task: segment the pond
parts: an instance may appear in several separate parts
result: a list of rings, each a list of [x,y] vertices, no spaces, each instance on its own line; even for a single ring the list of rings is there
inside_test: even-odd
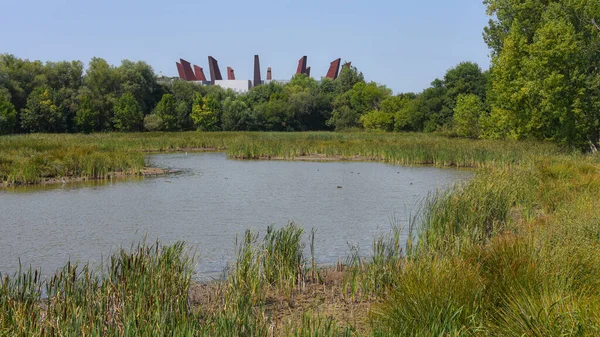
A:
[[[149,243],[157,239],[167,244],[184,239],[199,255],[196,279],[217,278],[234,256],[234,237],[248,229],[258,231],[262,237],[269,225],[280,227],[292,221],[305,228],[305,234],[317,228],[315,240],[317,264],[333,264],[349,255],[351,246],[361,247],[361,253],[368,254],[375,236],[389,232],[392,222],[401,223],[406,229],[410,216],[416,213],[423,199],[431,192],[473,177],[471,171],[425,167],[403,167],[378,163],[360,162],[245,161],[229,160],[224,153],[181,154],[150,155],[147,160],[151,166],[174,169],[180,172],[171,175],[140,179],[0,190],[0,273],[14,273],[19,265],[41,267],[44,274],[50,274],[70,260],[74,262],[98,264],[100,260],[122,247],[128,248],[146,236]]]

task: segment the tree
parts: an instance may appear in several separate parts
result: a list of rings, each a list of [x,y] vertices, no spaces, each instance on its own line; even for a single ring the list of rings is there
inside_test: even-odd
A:
[[[409,113],[415,116],[415,119],[419,120],[418,124],[422,124],[422,130],[426,132],[433,132],[437,130],[442,126],[451,122],[452,112],[447,104],[447,89],[444,85],[442,80],[437,79],[432,82],[432,86],[423,91],[417,98],[415,103],[411,107],[413,110]]]
[[[270,83],[258,86],[251,89],[245,96],[247,104],[253,105],[257,103],[266,102],[270,100],[272,95],[276,94],[281,95],[284,91],[284,86],[278,83],[274,82],[270,82]]]
[[[81,132],[89,133],[100,130],[101,126],[100,113],[95,107],[92,100],[88,94],[84,93],[78,97],[79,102],[79,106],[76,112],[75,117],[75,125],[77,130]]]
[[[26,107],[28,97],[39,84],[35,81],[44,73],[44,65],[39,61],[35,61],[23,60],[9,54],[0,54],[0,76],[4,86],[9,92],[11,101],[18,113]]]
[[[176,101],[176,110],[177,128],[181,130],[190,130],[194,128],[193,122],[190,116],[192,109],[192,107],[196,94],[206,95],[206,91],[204,86],[201,86],[191,82],[176,80],[171,83],[167,89],[172,93]]]
[[[141,108],[139,104],[132,93],[126,92],[128,93],[123,94],[116,103],[114,109],[114,116],[113,120],[115,129],[122,131],[139,131],[142,129],[144,116]]]
[[[331,119],[327,122],[338,130],[360,127],[360,116],[370,111],[379,109],[380,102],[391,95],[391,91],[384,86],[380,86],[373,82],[367,84],[364,82],[357,82],[352,89],[337,97],[334,103],[334,110]]]
[[[486,6],[486,11],[488,16],[496,18],[489,20],[488,26],[484,28],[484,39],[492,51],[492,57],[498,57],[502,51],[507,38],[511,31],[517,28],[521,30],[521,34],[529,44],[532,42],[541,17],[545,10],[549,2],[548,0],[531,0],[527,1],[517,0],[484,0],[483,2]]]
[[[154,93],[159,90],[153,68],[143,61],[134,62],[127,60],[123,60],[120,66],[114,70],[118,78],[119,88],[119,92],[124,93],[131,93],[138,104],[144,115],[149,114],[156,103],[155,97]]]
[[[340,94],[348,91],[352,89],[356,84],[361,82],[365,82],[362,72],[359,72],[356,67],[342,67],[338,77],[335,81],[337,85],[337,93]]]
[[[394,127],[394,115],[389,113],[384,112],[379,110],[374,110],[370,112],[361,116],[360,120],[365,129],[369,130],[382,131],[393,131]]]
[[[119,94],[119,76],[118,71],[107,63],[104,59],[98,58],[92,58],[89,65],[83,80],[85,86],[89,92],[89,97],[91,101],[92,110],[98,113],[99,123],[99,128],[103,130],[110,130],[112,124],[113,112],[113,106]]]
[[[381,102],[379,110],[374,110],[366,114],[361,116],[360,120],[364,127],[367,129],[383,131],[409,131],[413,129],[412,122],[413,124],[412,116],[408,109],[406,109],[407,105],[413,100],[415,99],[416,95],[412,94],[400,94],[395,96],[391,96],[385,99]]]
[[[211,96],[203,97],[199,94],[197,94],[193,104],[192,109],[191,117],[194,123],[198,130],[203,131],[214,131],[218,129],[219,116],[218,115],[216,109],[214,109],[215,99]]]
[[[264,117],[264,121],[263,125],[264,129],[272,131],[292,131],[296,128],[299,128],[298,121],[294,118],[294,114],[297,113],[301,114],[307,111],[295,111],[291,109],[287,102],[281,99],[272,99],[269,101],[255,106],[254,109],[255,113],[262,113],[262,117]],[[259,129],[259,123],[255,123],[255,129]],[[255,116],[255,122],[261,119]]]
[[[12,103],[4,97],[0,96],[0,135],[10,134],[15,132],[17,128],[17,114],[15,109]]]
[[[228,97],[223,101],[222,129],[226,131],[236,131],[243,130],[247,129],[249,124],[251,124],[249,110],[248,105],[242,100]]]
[[[468,94],[475,94],[483,101],[485,101],[486,93],[486,87],[487,79],[480,67],[476,63],[468,62],[463,62],[448,71],[444,77],[444,85],[447,89],[447,103],[450,108],[454,110],[458,96]]]
[[[457,102],[453,118],[457,135],[470,138],[478,138],[480,134],[480,119],[484,111],[484,105],[480,97],[474,94],[463,94],[458,97]]]
[[[153,114],[157,115],[162,123],[162,129],[166,131],[173,131],[177,130],[176,104],[173,94],[164,94],[162,98],[158,103],[155,108]]]
[[[360,117],[361,122],[366,129],[385,131],[413,131],[420,127],[419,121],[414,118],[412,110],[408,109],[411,102],[415,99],[416,95],[411,93],[406,94],[401,94],[394,96],[390,96],[382,101],[379,110],[374,110]]]
[[[191,118],[192,104],[185,101],[181,101],[177,100],[177,104],[175,113],[177,128],[179,130],[191,130],[193,127],[193,122]]]
[[[404,98],[402,107],[395,113],[394,120],[394,131],[416,131],[420,132],[424,131],[425,116],[420,109],[420,101],[417,95],[413,98],[408,97]]]
[[[594,26],[592,20],[600,16],[600,4],[596,2],[567,0],[553,1],[509,1],[487,0],[488,13],[496,16],[496,20],[491,20],[486,32],[486,40],[493,51],[491,76],[493,97],[490,116],[486,120],[486,134],[515,138],[532,138],[552,140],[564,144],[582,148],[598,143],[600,135],[600,71],[597,66],[600,62],[600,34]]]
[[[26,107],[21,114],[21,127],[29,132],[67,132],[67,114],[65,114],[64,107],[58,104],[58,96],[56,91],[47,87],[38,87],[32,92],[28,98]]]
[[[316,80],[304,74],[295,74],[290,81],[285,87],[286,90],[290,90],[294,92],[299,91],[303,89],[313,89],[317,88],[318,84]]]
[[[83,70],[84,66],[81,61],[74,61],[70,62],[65,61],[61,62],[47,62],[43,69],[43,73],[36,77],[36,85],[46,85],[52,88],[58,89],[59,88],[67,88],[76,91],[83,85]]]

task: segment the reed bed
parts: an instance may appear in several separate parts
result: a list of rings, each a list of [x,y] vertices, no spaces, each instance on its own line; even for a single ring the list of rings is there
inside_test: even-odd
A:
[[[418,242],[396,276],[396,281],[373,311],[373,320],[385,333],[413,336],[597,336],[600,332],[600,317],[597,313],[600,306],[600,283],[595,276],[600,275],[600,259],[598,254],[600,222],[600,205],[594,196],[600,195],[600,168],[597,157],[576,158],[567,157],[537,160],[532,166],[482,172],[469,184],[432,196],[426,204]]]
[[[293,224],[277,229],[269,228],[265,237],[259,241],[257,233],[246,232],[237,246],[237,255],[226,278],[214,288],[215,299],[212,304],[198,307],[191,302],[189,296],[195,258],[181,241],[169,246],[158,243],[148,244],[144,241],[130,250],[122,250],[109,257],[104,268],[92,269],[89,265],[79,266],[68,263],[49,278],[42,278],[40,270],[20,270],[13,275],[0,275],[0,336],[269,336],[347,336],[349,330],[339,328],[331,317],[321,317],[305,314],[298,324],[284,325],[274,331],[272,318],[259,308],[265,305],[268,296],[287,296],[287,301],[293,301],[293,292],[300,282],[304,282],[307,272],[303,255],[302,229]]]
[[[245,159],[287,159],[379,161],[404,165],[433,165],[443,167],[468,167],[475,168],[504,166],[517,164],[542,156],[553,156],[565,151],[549,143],[529,142],[451,139],[440,135],[416,133],[340,133],[320,132],[298,133],[207,132],[182,132],[178,133],[113,133],[85,135],[81,134],[40,134],[0,136],[0,181],[12,185],[40,183],[52,178],[71,178],[106,179],[115,173],[140,174],[145,165],[144,154],[150,152],[195,151],[225,151],[230,158]]]
[[[314,256],[314,230],[310,234],[293,224],[278,229],[270,228],[263,234],[247,232],[236,240],[236,256],[223,281],[212,285],[206,300],[192,305],[189,293],[193,260],[185,256],[183,243],[170,246],[140,244],[136,249],[116,253],[102,273],[68,264],[52,278],[42,280],[35,270],[18,271],[14,276],[3,276],[0,286],[0,335],[65,336],[83,335],[148,336],[167,335],[192,336],[600,336],[600,201],[600,156],[569,153],[550,144],[501,141],[472,141],[417,134],[319,133],[190,133],[160,134],[55,135],[10,136],[1,138],[0,163],[4,169],[14,167],[13,156],[26,158],[21,153],[46,156],[52,164],[50,153],[90,146],[109,157],[117,152],[137,156],[149,151],[223,150],[231,157],[245,159],[300,159],[373,160],[403,164],[420,164],[479,168],[474,179],[445,191],[433,192],[407,229],[394,223],[389,234],[373,239],[372,251],[363,256],[357,246],[336,269],[315,267],[314,259],[302,255],[307,241]],[[334,282],[326,278],[339,272],[341,281]],[[346,320],[340,317],[349,312],[354,316]]]
[[[38,270],[19,271],[13,276],[3,275],[0,285],[0,335],[5,336],[151,336],[166,335],[193,336],[198,324],[189,313],[187,303],[187,292],[192,271],[190,259],[184,254],[184,243],[179,243],[169,246],[142,243],[130,251],[122,251],[111,256],[106,269],[94,271],[88,265],[80,266],[68,263],[51,278],[42,278]]]

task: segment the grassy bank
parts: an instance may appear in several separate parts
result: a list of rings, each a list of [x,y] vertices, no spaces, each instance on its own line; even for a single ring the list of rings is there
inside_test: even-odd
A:
[[[206,336],[600,336],[600,188],[600,157],[565,153],[548,144],[468,141],[427,135],[349,134],[235,134],[182,134],[168,134],[88,136],[100,139],[95,146],[120,147],[125,154],[191,148],[226,148],[230,156],[245,158],[311,156],[321,154],[339,158],[479,167],[477,175],[471,182],[427,198],[411,240],[405,245],[399,241],[400,228],[393,228],[389,235],[373,239],[373,257],[350,253],[346,262],[334,269],[320,269],[313,265],[311,256],[302,256],[304,245],[312,246],[312,234],[292,225],[262,233],[245,233],[236,239],[236,258],[223,282],[201,286],[190,283],[193,260],[187,259],[182,246],[142,245],[133,251],[116,253],[102,274],[68,265],[49,281],[40,280],[34,270],[3,278],[0,287],[0,335],[84,335],[153,336],[157,335]],[[48,301],[41,299],[42,288],[50,295]],[[207,136],[216,141],[219,135],[223,145],[207,141]],[[131,142],[117,138],[132,138]]]
[[[387,133],[251,133],[247,132],[217,133],[185,132],[181,133],[115,133],[86,135],[42,134],[7,136],[0,137],[0,180],[11,185],[39,183],[56,177],[99,179],[106,178],[115,173],[140,174],[145,165],[144,152],[159,152],[205,150],[226,151],[231,158],[246,159],[292,159],[303,158],[314,159],[359,160],[378,161],[408,165],[422,164],[440,166],[471,167],[483,167],[512,165],[540,156],[549,156],[561,153],[560,149],[551,144],[534,142],[494,141],[480,141],[461,139],[451,139],[438,135],[414,133],[395,134]]]

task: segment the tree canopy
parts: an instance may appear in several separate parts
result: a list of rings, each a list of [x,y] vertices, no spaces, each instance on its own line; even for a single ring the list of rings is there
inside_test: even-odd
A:
[[[600,31],[593,22],[600,17],[600,2],[594,1],[559,0],[550,1],[534,0],[525,1],[511,0],[486,0],[488,14],[494,16],[485,30],[484,37],[492,51],[491,84],[489,134],[494,137],[529,138],[552,140],[566,145],[585,148],[590,145],[598,145],[600,119]]]

